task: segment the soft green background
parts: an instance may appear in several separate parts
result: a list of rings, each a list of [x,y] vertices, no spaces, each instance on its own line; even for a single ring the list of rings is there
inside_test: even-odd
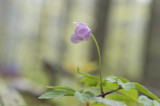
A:
[[[95,15],[97,9],[98,0],[0,0],[0,73],[0,81],[3,87],[10,88],[15,90],[15,95],[20,95],[21,100],[30,106],[67,106],[81,106],[80,102],[72,97],[68,98],[64,97],[57,100],[54,99],[45,101],[39,100],[37,97],[47,90],[44,86],[53,85],[58,85],[71,86],[76,89],[84,88],[76,75],[76,68],[80,67],[81,71],[85,73],[90,73],[98,75],[97,70],[97,61],[92,59],[93,52],[98,52],[96,51],[91,51],[94,45],[92,39],[86,42],[86,41],[79,44],[72,44],[70,41],[70,37],[76,26],[71,22],[85,22],[89,25],[94,35],[97,20]],[[155,66],[148,67],[149,71],[146,71],[146,56],[148,52],[144,51],[146,50],[148,35],[148,26],[151,18],[152,0],[110,0],[109,11],[104,10],[99,12],[99,14],[108,14],[107,21],[102,22],[107,24],[104,40],[102,59],[103,76],[114,75],[128,78],[133,81],[138,81],[145,82],[146,78],[150,81],[155,75],[158,80],[159,73],[152,75],[151,69]],[[15,77],[6,76],[2,73],[4,66],[9,67],[14,65],[20,75]],[[54,68],[51,70],[47,68],[46,63],[48,63]],[[160,56],[158,50],[153,48],[154,53]],[[1,93],[0,103],[4,104]],[[145,73],[150,73],[148,78]],[[147,85],[153,82],[146,82]],[[154,87],[156,92],[158,87]],[[96,37],[101,37],[100,35],[96,35]],[[1,92],[5,92],[1,88]],[[159,42],[158,38],[156,42]],[[158,43],[154,45],[158,46]]]

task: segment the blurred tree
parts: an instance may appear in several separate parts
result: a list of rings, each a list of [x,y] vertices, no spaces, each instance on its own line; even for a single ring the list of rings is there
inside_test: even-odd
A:
[[[142,2],[135,0],[136,1],[128,0],[113,0],[110,8],[109,23],[108,21],[109,27],[107,33],[107,34],[104,46],[105,52],[103,58],[103,63],[105,64],[103,69],[107,70],[108,74],[113,74],[119,76],[124,76],[130,79],[131,80],[140,80],[141,78],[143,62],[143,53],[144,41],[145,37],[146,23],[148,23],[148,12],[149,2]]]
[[[154,0],[152,1],[151,12],[151,17],[148,29],[148,34],[146,44],[146,56],[145,60],[146,59],[145,63],[144,76],[145,80],[149,81],[150,82],[152,86],[160,87],[160,81],[159,83],[160,77],[159,78],[160,72],[160,46],[159,48],[160,42],[160,20],[159,22],[160,16],[160,0]]]
[[[59,10],[53,11],[51,10],[54,10],[55,1],[48,2],[44,1],[41,8],[40,15],[39,27],[37,39],[36,45],[37,43],[37,51],[36,51],[39,57],[41,60],[39,61],[44,68],[44,72],[46,72],[49,77],[48,78],[50,81],[51,85],[53,85],[57,83],[56,81],[58,80],[57,78],[59,71],[61,74],[65,74],[68,72],[65,72],[59,64],[61,64],[63,57],[64,56],[62,56],[65,50],[65,43],[63,37],[65,34],[66,29],[65,29],[68,23],[68,21],[70,17],[70,11],[72,7],[72,3],[70,2],[73,0],[63,1],[63,0],[60,2],[60,6]],[[51,33],[53,29],[51,28],[52,24],[55,24],[53,25],[57,26],[58,34],[52,33]],[[48,55],[48,52],[45,51],[48,50],[52,55],[56,55],[56,58],[54,58]],[[57,19],[55,20],[54,20],[56,12],[56,11],[60,11],[59,12],[57,15]],[[53,22],[56,21],[55,23],[51,23],[52,22]],[[65,1],[65,5],[63,5],[64,3]],[[53,40],[50,39],[54,38],[53,39]]]
[[[94,35],[95,35],[100,48],[101,54],[103,53],[103,49],[104,43],[106,37],[105,37],[107,30],[106,31],[108,17],[109,13],[109,9],[111,0],[99,0],[95,2],[97,3],[96,4],[95,7],[96,5],[95,12],[95,28]],[[97,52],[97,50],[96,46],[93,46],[92,55],[91,59],[95,61],[96,60],[98,60],[98,56],[96,50]]]

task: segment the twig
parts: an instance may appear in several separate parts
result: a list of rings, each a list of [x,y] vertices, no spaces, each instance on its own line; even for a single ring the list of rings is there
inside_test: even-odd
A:
[[[118,89],[109,91],[103,94],[98,95],[97,97],[102,97],[103,98],[107,95],[115,92],[123,88],[121,87],[120,85]]]

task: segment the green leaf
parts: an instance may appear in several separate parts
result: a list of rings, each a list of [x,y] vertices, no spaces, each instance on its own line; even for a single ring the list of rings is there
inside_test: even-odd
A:
[[[106,79],[107,83],[115,83],[121,86],[122,86],[122,88],[126,89],[124,90],[129,90],[133,88],[134,88],[134,84],[132,82],[128,82],[130,81],[124,78],[119,78],[112,76],[107,77],[104,81],[103,79],[103,83]]]
[[[116,81],[120,80],[124,83],[126,83],[130,81],[124,78],[120,78],[122,77],[118,78],[114,76],[109,76],[104,79],[108,81],[106,82],[118,82]]]
[[[85,83],[85,87],[89,88],[92,87],[98,87],[99,85],[99,81],[94,79],[88,78],[84,78],[80,81]]]
[[[94,98],[95,96],[92,92],[88,91],[87,91],[83,93],[78,92],[80,91],[76,91],[74,94],[75,98],[76,98],[83,103],[86,103],[87,100],[90,100]]]
[[[121,89],[117,91],[121,93],[122,94],[115,94],[107,95],[107,98],[110,99],[123,102],[128,105],[130,106],[132,104],[136,104],[138,101],[138,94],[137,90],[133,89],[131,89],[127,91],[123,89]]]
[[[115,90],[119,88],[119,84],[118,86],[117,81],[118,78],[114,76],[110,76],[106,77],[103,81],[103,85],[104,91],[113,90]]]
[[[149,99],[147,96],[143,95],[142,94],[139,98],[139,103],[143,104],[145,106],[160,106],[160,103],[158,101]]]
[[[82,82],[84,82],[86,87],[88,88],[91,87],[99,87],[100,78],[95,76],[90,75],[88,74],[80,73],[79,68],[77,68],[77,72],[79,76],[83,77],[81,81]]]
[[[113,90],[115,90],[119,88],[119,85],[117,83],[113,83],[108,82],[104,83],[103,84],[104,91]]]
[[[133,83],[131,82],[123,83],[119,78],[117,82],[117,83],[122,86],[122,88],[126,89],[124,90],[129,90],[133,88],[134,90],[135,87]]]
[[[112,100],[107,99],[99,97],[95,97],[95,100],[100,103],[102,103],[106,105],[113,106],[127,106],[123,103]]]
[[[86,101],[83,96],[80,92],[76,91],[74,94],[74,97],[78,99],[80,102],[85,103]]]
[[[158,101],[154,100],[153,101],[153,105],[156,106],[160,106],[160,103]]]
[[[63,96],[73,96],[74,94],[73,93],[69,91],[60,90],[57,90],[53,91],[47,92],[39,97],[39,99],[46,99],[55,98],[59,98]]]
[[[75,91],[75,90],[69,87],[59,86],[47,86],[47,88],[50,88],[63,90],[70,91],[74,93]]]
[[[126,104],[129,106],[137,103],[136,101],[135,101],[131,98],[125,95],[121,94],[111,94],[113,95],[108,95],[107,98],[113,100],[125,103]]]
[[[84,91],[84,96],[86,99],[87,100],[93,99],[95,96],[92,92],[88,91],[86,91],[85,93]]]
[[[129,81],[129,80],[125,78],[117,78],[117,81],[120,80],[124,83],[130,82]]]
[[[140,84],[135,82],[128,82],[130,81],[124,78],[109,77],[108,76],[105,80],[109,83],[109,82],[113,83],[117,83],[118,85],[122,86],[122,88],[126,90],[135,89],[144,94],[152,98],[153,99],[158,100],[156,101],[160,102],[160,100],[157,96],[152,93],[146,88]]]
[[[91,106],[107,106],[102,103],[93,102],[95,103],[91,104]]]
[[[89,78],[97,80],[100,80],[100,78],[96,76],[88,75],[90,74],[80,73],[80,69],[78,68],[77,67],[77,72],[80,76]]]
[[[108,81],[106,82],[114,83],[112,82],[117,82],[116,78],[117,80],[117,77],[113,76],[109,76],[106,78],[104,79]]]
[[[141,103],[145,106],[153,106],[153,101],[151,100],[147,97],[143,95],[142,94],[139,98],[139,103]]]
[[[83,93],[84,92],[83,88],[82,90],[78,90],[78,92]]]
[[[127,96],[136,102],[138,102],[138,91],[134,89],[131,89],[127,91],[123,89],[120,89],[119,92]]]
[[[160,102],[160,100],[157,96],[152,93],[146,88],[140,84],[136,82],[135,83],[134,81],[135,89],[144,94],[153,99],[158,100],[156,101]]]

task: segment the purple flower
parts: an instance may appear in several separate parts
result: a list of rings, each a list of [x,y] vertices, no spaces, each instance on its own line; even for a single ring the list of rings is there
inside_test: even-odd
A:
[[[82,22],[73,22],[78,25],[77,26],[74,32],[70,38],[73,44],[74,43],[79,43],[84,40],[88,40],[91,34],[91,31],[87,24]]]

